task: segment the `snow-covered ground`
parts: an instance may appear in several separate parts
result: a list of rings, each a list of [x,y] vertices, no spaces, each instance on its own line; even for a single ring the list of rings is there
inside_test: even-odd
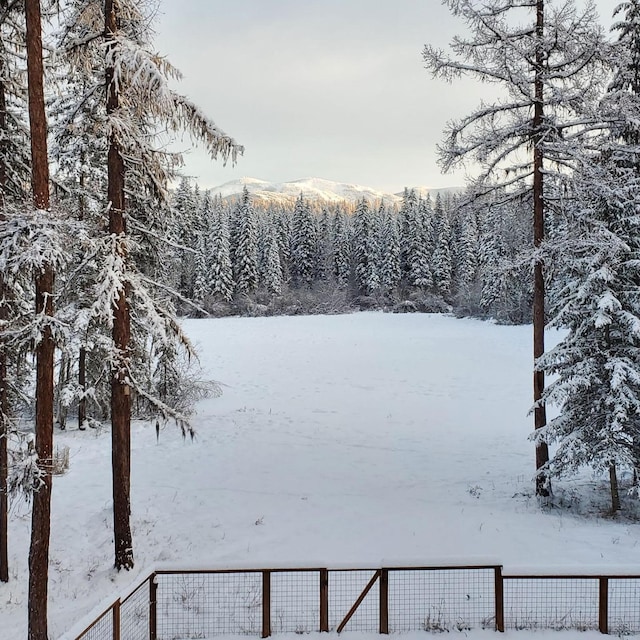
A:
[[[610,520],[593,499],[595,482],[588,477],[564,484],[565,507],[541,511],[532,495],[533,447],[527,440],[532,420],[526,415],[531,401],[531,329],[440,316],[363,313],[355,315],[201,320],[186,322],[187,332],[200,347],[202,363],[209,376],[223,384],[223,397],[201,402],[195,424],[198,436],[193,443],[168,424],[157,442],[153,424],[135,424],[132,436],[132,516],[136,568],[119,575],[112,568],[109,432],[56,432],[56,444],[71,447],[70,470],[54,480],[50,594],[50,632],[56,639],[105,599],[112,601],[160,563],[214,568],[221,566],[322,566],[394,563],[467,562],[490,559],[504,564],[507,571],[524,567],[575,570],[640,567],[637,525],[628,519]],[[26,638],[27,562],[30,520],[26,504],[13,504],[10,522],[11,582],[0,585],[0,639],[9,640]]]

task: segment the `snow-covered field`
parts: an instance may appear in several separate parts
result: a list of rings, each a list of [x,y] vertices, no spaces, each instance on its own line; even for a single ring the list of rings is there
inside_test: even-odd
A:
[[[527,567],[577,570],[640,566],[637,525],[628,519],[611,520],[592,498],[595,483],[588,477],[564,484],[565,507],[541,511],[532,495],[533,447],[527,440],[532,420],[526,415],[531,401],[531,328],[508,327],[441,316],[364,313],[356,315],[187,321],[187,333],[200,345],[202,362],[209,376],[223,384],[223,397],[202,402],[196,419],[197,439],[184,441],[177,429],[167,424],[157,445],[154,424],[136,424],[132,436],[132,516],[136,570],[119,576],[112,568],[109,432],[56,432],[57,444],[71,447],[70,471],[54,480],[50,594],[50,632],[56,639],[104,600],[112,601],[160,563],[214,568],[221,566],[319,566],[406,563],[493,561],[505,564],[505,571]],[[9,640],[26,638],[27,562],[30,520],[26,504],[13,504],[10,522],[11,582],[0,585],[0,639]]]

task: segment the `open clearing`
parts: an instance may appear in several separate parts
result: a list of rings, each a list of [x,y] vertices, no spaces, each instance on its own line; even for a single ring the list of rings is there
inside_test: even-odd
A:
[[[637,525],[629,518],[608,519],[592,476],[566,481],[558,495],[564,506],[541,511],[532,495],[533,447],[527,439],[533,421],[526,415],[531,402],[531,329],[442,316],[365,313],[340,316],[217,319],[187,321],[185,330],[199,346],[206,375],[222,383],[224,396],[201,402],[194,422],[198,437],[192,442],[171,425],[164,426],[157,445],[154,424],[137,422],[132,433],[132,516],[136,570],[119,576],[112,568],[109,432],[56,432],[56,444],[70,446],[71,460],[68,474],[54,479],[50,593],[50,631],[55,639],[101,603],[114,598],[161,563],[183,566],[324,566],[369,564],[492,561],[504,564],[506,570],[525,567],[581,570],[640,566]],[[0,635],[5,640],[26,638],[27,564],[30,519],[27,504],[13,503],[10,524],[11,583],[0,586]]]

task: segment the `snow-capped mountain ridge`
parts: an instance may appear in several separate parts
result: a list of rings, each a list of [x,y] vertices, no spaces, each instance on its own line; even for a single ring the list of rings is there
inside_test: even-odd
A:
[[[364,198],[369,201],[378,201],[383,200],[390,203],[400,203],[403,193],[388,193],[365,186],[352,183],[343,183],[313,177],[277,183],[250,177],[244,177],[212,188],[210,192],[214,195],[220,195],[224,198],[233,198],[240,194],[245,186],[254,199],[273,202],[290,201],[300,196],[300,192],[307,199],[331,203],[344,202],[355,202]],[[463,190],[458,187],[439,189],[433,189],[426,187],[414,187],[418,194],[424,196],[428,194],[434,195],[439,192],[446,193],[455,193]]]

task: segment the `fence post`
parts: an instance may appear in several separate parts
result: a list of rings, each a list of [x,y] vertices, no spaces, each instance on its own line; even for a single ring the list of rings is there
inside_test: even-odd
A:
[[[608,634],[608,577],[599,577],[599,629],[602,634]]]
[[[158,586],[156,580],[156,574],[154,571],[149,578],[149,640],[156,640],[157,636],[157,592]]]
[[[380,605],[379,616],[379,632],[382,634],[389,634],[389,620],[388,597],[388,569],[380,569],[379,592]]]
[[[328,600],[328,586],[329,582],[328,571],[327,569],[320,569],[320,632],[329,632]]]
[[[262,573],[262,638],[268,638],[271,634],[271,572],[265,569]]]
[[[502,566],[495,566],[495,587],[494,591],[495,595],[495,627],[497,632],[504,632],[504,582],[502,574]]]
[[[113,640],[121,640],[120,627],[120,599],[117,599],[112,606],[113,620]]]

